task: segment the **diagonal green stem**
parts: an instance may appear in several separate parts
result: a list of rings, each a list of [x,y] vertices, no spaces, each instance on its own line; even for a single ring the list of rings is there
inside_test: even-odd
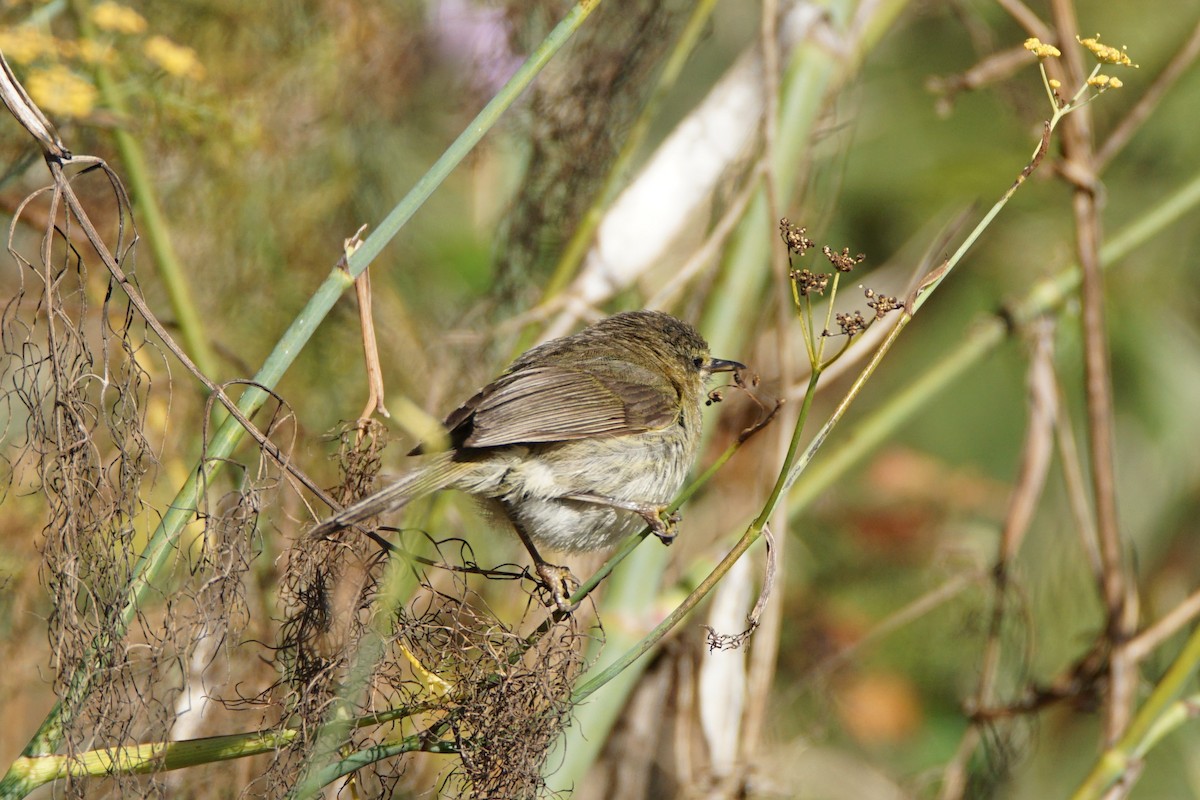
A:
[[[1194,629],[1180,653],[1154,689],[1121,738],[1097,760],[1092,770],[1072,796],[1072,800],[1089,800],[1100,797],[1142,759],[1150,749],[1164,734],[1159,723],[1166,717],[1189,684],[1200,666],[1200,626]]]
[[[679,606],[633,647],[574,691],[571,698],[572,704],[580,702],[609,682],[655,646],[701,602],[732,567],[762,535],[765,525],[783,495],[783,477],[787,475],[798,450],[801,436],[811,408],[820,372],[814,372],[810,378],[809,387],[798,415],[787,455],[780,471],[780,478],[758,517],[747,529],[741,538],[722,560],[700,583]]]

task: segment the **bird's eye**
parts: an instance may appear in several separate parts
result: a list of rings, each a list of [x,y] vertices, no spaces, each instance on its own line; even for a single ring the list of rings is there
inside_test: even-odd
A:
[[[702,369],[705,363],[705,359],[701,356],[697,356],[693,358],[693,364],[696,369]]]

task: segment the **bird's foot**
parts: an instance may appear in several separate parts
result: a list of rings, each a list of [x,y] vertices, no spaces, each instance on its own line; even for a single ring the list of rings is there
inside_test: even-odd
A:
[[[651,507],[650,513],[642,515],[650,527],[655,536],[665,545],[669,546],[673,543],[677,535],[677,527],[682,518],[678,511],[673,511],[664,519],[663,514],[666,510],[665,508]]]
[[[535,565],[535,570],[550,594],[554,605],[557,609],[565,614],[570,614],[579,604],[572,604],[570,598],[580,586],[580,582],[575,577],[568,568],[539,560]]]

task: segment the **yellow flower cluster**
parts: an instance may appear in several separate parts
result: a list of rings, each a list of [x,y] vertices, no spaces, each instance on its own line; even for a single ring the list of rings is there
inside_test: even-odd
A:
[[[1103,90],[1109,88],[1121,88],[1124,84],[1120,79],[1102,74],[1098,74],[1090,78],[1087,82],[1089,86]]]
[[[59,62],[64,59],[74,59],[89,64],[111,64],[115,59],[115,54],[111,45],[93,40],[74,40],[60,39],[34,27],[24,26],[15,28],[0,28],[0,50],[11,63],[28,65],[41,60]]]
[[[110,0],[103,0],[92,8],[91,19],[97,28],[109,32],[123,34],[135,34],[144,32],[148,26],[146,19],[133,9]]]
[[[185,77],[196,80],[204,79],[205,71],[203,65],[192,48],[180,45],[163,36],[157,35],[148,39],[143,46],[143,50],[148,59],[169,74],[178,77]]]
[[[53,56],[60,52],[60,43],[56,38],[34,27],[24,26],[20,27],[0,29],[0,50],[10,62],[23,65],[31,63],[43,57]]]
[[[1134,68],[1138,66],[1132,62],[1126,53],[1124,48],[1118,49],[1104,44],[1099,41],[1099,33],[1094,37],[1083,39],[1076,37],[1080,44],[1086,48],[1102,63],[1126,66]]]
[[[12,28],[0,26],[0,50],[10,62],[27,68],[27,89],[34,100],[49,114],[65,117],[83,117],[92,112],[98,101],[98,91],[90,81],[73,71],[68,65],[114,65],[118,58],[112,35],[73,40],[57,38],[42,28],[26,25]],[[199,81],[205,77],[205,69],[195,51],[160,35],[152,35],[142,41],[142,52],[146,61],[169,75]],[[100,0],[90,10],[90,20],[99,31],[125,36],[138,36],[147,32],[149,26],[146,18],[133,9],[113,0]]]
[[[1061,51],[1053,45],[1044,43],[1037,38],[1029,38],[1024,43],[1024,47],[1035,54],[1039,59],[1043,59],[1052,57],[1056,58],[1061,56]]]
[[[31,98],[48,114],[70,117],[83,117],[90,113],[97,103],[97,89],[90,83],[77,75],[64,65],[59,64],[48,67],[31,70],[26,83]]]

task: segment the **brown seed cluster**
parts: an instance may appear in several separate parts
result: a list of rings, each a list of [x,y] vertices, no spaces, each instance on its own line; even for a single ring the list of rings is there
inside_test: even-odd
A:
[[[806,227],[795,226],[786,218],[782,218],[779,227],[781,237],[788,248],[789,254],[794,253],[803,256],[808,249],[815,247],[815,243],[806,236]]]
[[[844,313],[840,312],[835,315],[835,321],[844,335],[849,336],[854,336],[865,331],[868,325],[867,321],[859,311],[855,311],[851,313]],[[827,336],[834,335],[827,330],[823,333]]]
[[[866,255],[861,253],[854,256],[850,256],[848,248],[843,248],[840,253],[834,251],[829,246],[825,246],[821,249],[823,253],[837,271],[845,273],[850,271],[858,264],[864,262]]]
[[[808,250],[817,248],[815,244],[806,234],[807,228],[793,224],[785,217],[779,222],[780,236],[788,250],[790,270],[789,274],[797,304],[800,298],[808,298],[814,295],[824,295],[830,288],[836,296],[837,282],[842,274],[848,273],[865,261],[865,254],[852,254],[846,246],[838,251],[827,245],[820,248],[821,252],[834,269],[831,273],[815,272],[807,268],[795,267],[792,256],[803,257]],[[869,288],[863,288],[866,304],[873,314],[866,316],[860,311],[836,313],[833,318],[840,333],[825,329],[820,334],[826,337],[840,335],[851,337],[861,334],[876,320],[903,307],[903,303],[897,297],[883,294]],[[806,313],[807,305],[800,309],[802,314]]]
[[[869,288],[864,288],[864,294],[867,300],[867,306],[875,311],[876,318],[881,319],[888,313],[901,307],[901,303],[897,297],[885,295],[878,293],[874,290]]]
[[[828,285],[830,276],[824,273],[814,273],[807,269],[793,270],[789,273],[800,296],[807,296],[811,294],[823,295]]]

